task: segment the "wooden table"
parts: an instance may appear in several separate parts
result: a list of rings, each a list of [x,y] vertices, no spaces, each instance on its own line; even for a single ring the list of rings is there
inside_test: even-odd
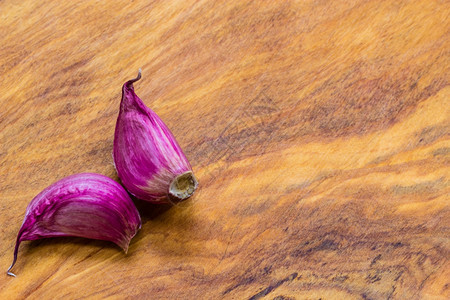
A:
[[[0,221],[1,227],[0,264],[3,271],[0,282],[0,299],[81,299],[86,298],[141,299],[450,299],[449,129],[450,125],[449,50],[450,7],[447,1],[153,1],[0,1]],[[117,179],[112,160],[113,135],[123,83],[135,76],[141,66],[144,78],[134,85],[138,94],[171,128],[192,164],[201,186],[192,199],[175,207],[158,206],[136,201],[144,223],[126,255],[112,243],[75,238],[58,238],[22,243],[14,271],[18,278],[8,277],[5,272],[12,260],[13,248],[28,202],[50,183],[76,172],[97,172]]]

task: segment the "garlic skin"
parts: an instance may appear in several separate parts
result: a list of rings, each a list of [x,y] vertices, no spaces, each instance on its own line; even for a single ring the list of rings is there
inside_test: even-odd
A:
[[[115,131],[113,156],[115,165],[118,175],[126,189],[137,198],[154,203],[172,203],[172,200],[179,201],[189,198],[197,188],[198,182],[194,175],[190,164],[174,136],[158,115],[146,106],[134,91],[133,83],[141,79],[141,69],[135,79],[127,81],[123,86],[121,103]]]
[[[28,205],[23,223],[19,231],[14,252],[14,261],[7,271],[7,275],[16,276],[10,271],[16,262],[19,246],[22,241],[61,236],[72,236],[109,241],[113,242],[127,252],[130,241],[141,227],[141,220],[138,212],[129,195],[120,184],[105,176],[93,173],[82,173],[69,176],[52,184],[36,196]]]

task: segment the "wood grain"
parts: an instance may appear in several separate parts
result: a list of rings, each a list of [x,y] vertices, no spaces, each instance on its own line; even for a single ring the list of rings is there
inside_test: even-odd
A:
[[[0,1],[0,200],[0,264],[5,272],[12,259],[13,246],[28,202],[45,187],[64,176],[80,172],[97,172],[117,179],[111,157],[113,135],[123,81],[134,77],[141,66],[144,78],[135,86],[139,96],[166,122],[182,145],[200,181],[200,188],[192,199],[175,207],[155,206],[135,200],[145,223],[125,255],[111,243],[74,238],[61,238],[22,243],[14,278],[0,275],[0,299],[81,299],[85,298],[194,299],[449,299],[450,268],[449,151],[450,106],[449,67],[449,5],[447,1],[375,1],[357,0],[335,1],[64,1]]]

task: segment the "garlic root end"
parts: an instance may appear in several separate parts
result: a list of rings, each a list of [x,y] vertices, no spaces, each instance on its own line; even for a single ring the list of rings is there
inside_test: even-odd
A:
[[[175,177],[171,183],[169,189],[169,194],[177,199],[184,200],[190,197],[194,193],[198,186],[198,182],[192,171],[189,171]]]

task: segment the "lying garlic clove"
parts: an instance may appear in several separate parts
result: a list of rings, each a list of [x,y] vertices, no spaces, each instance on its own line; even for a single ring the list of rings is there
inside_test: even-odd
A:
[[[19,246],[22,241],[61,236],[75,236],[101,240],[112,241],[127,252],[130,241],[141,227],[141,220],[138,212],[129,195],[120,184],[105,176],[93,173],[82,173],[69,176],[52,184],[36,196],[27,207],[25,217],[17,238],[14,253],[14,261],[7,271],[7,275],[16,276],[10,271],[16,262]]]
[[[135,94],[133,84],[141,78],[141,69],[136,79],[127,81],[123,86],[120,110],[115,131],[113,158],[118,175],[126,189],[140,199],[156,203],[164,203],[171,202],[171,199],[179,201],[189,198],[197,188],[198,182],[192,171],[191,165],[171,132],[155,112],[145,106],[141,99]]]

